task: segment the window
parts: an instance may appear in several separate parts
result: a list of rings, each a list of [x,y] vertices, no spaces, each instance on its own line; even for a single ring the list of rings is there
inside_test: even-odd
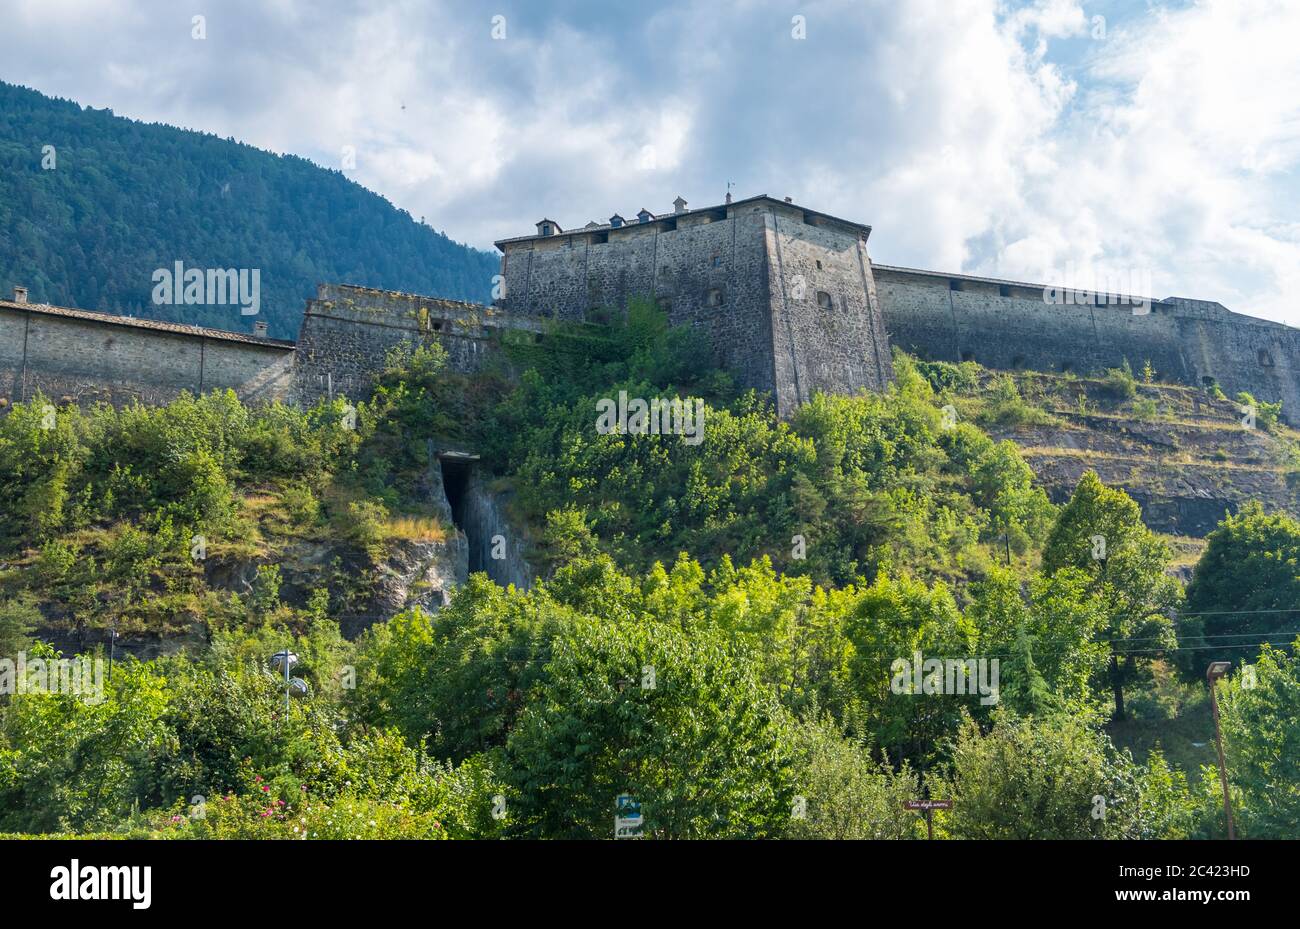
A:
[[[960,291],[964,290],[962,281],[955,279],[950,279],[949,286],[951,291]]]
[[[822,270],[823,266],[821,260],[816,260],[815,264],[818,270]]]
[[[608,242],[608,232],[591,233],[591,244],[603,244]]]
[[[999,285],[999,296],[1006,298],[1011,297],[1011,290],[1010,286],[1006,285]]]
[[[825,291],[818,291],[816,297],[819,307],[825,310],[833,310],[833,300],[830,294]]]
[[[722,306],[725,298],[722,289],[718,288],[713,288],[708,291],[707,300],[707,306],[714,307]]]
[[[960,354],[960,358],[962,362],[972,362],[975,360],[974,353],[969,350],[963,350]]]
[[[1262,348],[1258,350],[1258,361],[1261,366],[1268,367],[1274,367],[1274,362],[1270,353],[1265,349]]]
[[[722,268],[722,257],[718,254],[713,254],[711,261],[712,267],[717,268]]]

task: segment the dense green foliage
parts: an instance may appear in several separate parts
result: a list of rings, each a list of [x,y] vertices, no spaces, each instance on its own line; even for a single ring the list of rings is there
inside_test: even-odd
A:
[[[921,838],[925,825],[902,801],[949,795],[956,808],[935,814],[936,836],[963,838],[1173,838],[1222,835],[1217,772],[1174,770],[1158,750],[1136,759],[1107,736],[1106,720],[1172,660],[1200,666],[1201,654],[1172,635],[1181,596],[1164,542],[1144,528],[1135,502],[1086,473],[1066,505],[1052,507],[1014,447],[942,407],[967,370],[897,360],[898,383],[880,395],[816,398],[788,422],[699,362],[689,341],[649,308],[639,306],[604,327],[558,325],[540,342],[507,340],[519,378],[453,376],[435,344],[397,350],[353,422],[344,399],[305,412],[277,406],[248,409],[229,393],[182,398],[163,408],[50,409],[39,397],[0,420],[0,602],[0,646],[54,658],[29,638],[36,628],[170,632],[197,623],[203,636],[170,658],[119,658],[102,696],[32,693],[0,695],[0,831],[100,831],[173,837],[610,837],[618,795],[640,802],[647,837]],[[436,613],[403,609],[350,641],[338,632],[355,599],[386,576],[396,547],[416,527],[443,538],[427,507],[431,443],[476,446],[514,497],[513,516],[540,576],[529,590],[501,587],[477,573]],[[1229,770],[1244,835],[1277,837],[1296,833],[1299,658],[1275,648],[1221,685]],[[596,401],[624,390],[637,397],[696,396],[706,400],[704,440],[597,431]],[[1252,510],[1225,523],[1198,570],[1192,596],[1214,598],[1228,565],[1285,550],[1292,527]],[[266,659],[291,644],[309,692],[285,709],[283,684]],[[305,584],[285,551],[312,539],[338,555]],[[914,678],[897,664],[946,658],[951,681]],[[999,386],[984,412],[1009,417],[1026,401]],[[207,542],[207,564],[191,554],[196,534]]]
[[[1106,637],[1111,646],[1110,680],[1115,702],[1115,716],[1124,718],[1124,687],[1138,679],[1153,659],[1174,648],[1175,639],[1171,614],[1182,597],[1178,583],[1165,573],[1171,555],[1166,544],[1142,524],[1138,505],[1122,491],[1104,486],[1094,472],[1083,475],[1069,503],[1062,510],[1043,550],[1043,569],[1051,574],[1064,569],[1083,571],[1091,578],[1090,590],[1105,603]]]
[[[497,257],[456,243],[334,170],[327,170],[294,155],[281,156],[213,135],[126,119],[0,82],[0,291],[7,295],[16,284],[29,286],[31,301],[246,331],[248,322],[231,306],[154,306],[152,273],[180,261],[187,267],[260,269],[262,319],[268,321],[272,336],[295,339],[304,304],[320,282],[336,281],[472,301],[487,300],[498,265]],[[54,146],[54,168],[43,168],[44,146]]]
[[[752,394],[736,395],[720,374],[698,363],[682,332],[663,333],[651,307],[633,305],[626,325],[549,336],[543,348],[520,346],[517,361],[531,370],[481,431],[489,460],[511,466],[512,477],[529,492],[518,501],[523,518],[538,526],[555,511],[567,511],[571,522],[585,524],[618,563],[637,570],[686,550],[714,563],[724,552],[739,562],[766,555],[783,571],[807,575],[821,583],[842,583],[904,565],[938,576],[957,577],[982,568],[989,559],[984,543],[1007,534],[1010,548],[1019,556],[1046,536],[1053,508],[1010,442],[995,443],[969,423],[947,423],[928,382],[901,356],[896,387],[884,395],[817,396],[789,422],[776,421],[768,404]],[[677,436],[600,435],[593,427],[597,402],[621,391],[632,397],[696,396],[705,400],[703,442],[692,446]],[[543,547],[544,562],[555,555]]]
[[[1186,619],[1179,635],[1184,647],[1199,649],[1198,667],[1213,659],[1233,660],[1242,648],[1255,648],[1266,641],[1283,647],[1300,633],[1300,524],[1285,514],[1268,514],[1257,504],[1250,504],[1237,514],[1228,516],[1210,536],[1194,577],[1187,590]]]

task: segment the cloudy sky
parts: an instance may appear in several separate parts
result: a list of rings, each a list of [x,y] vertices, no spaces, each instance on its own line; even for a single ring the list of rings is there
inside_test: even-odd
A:
[[[0,78],[130,117],[200,129],[341,168],[345,148],[356,152],[351,177],[458,240],[488,248],[495,239],[528,233],[544,214],[567,227],[639,210],[667,211],[679,192],[695,207],[721,203],[730,182],[737,197],[766,193],[874,225],[870,250],[877,262],[1040,281],[1086,284],[1090,275],[1150,275],[1154,295],[1216,299],[1235,311],[1300,324],[1300,54],[1300,4],[1292,0],[1203,0],[1199,2],[930,0],[421,0],[248,0],[244,2],[0,0]]]

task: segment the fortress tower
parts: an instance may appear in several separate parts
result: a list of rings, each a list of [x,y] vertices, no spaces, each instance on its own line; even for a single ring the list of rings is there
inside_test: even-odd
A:
[[[630,221],[616,214],[608,221],[566,231],[550,218],[539,221],[537,234],[501,240],[504,297],[497,304],[509,315],[597,321],[604,313],[625,311],[629,299],[643,297],[659,304],[674,325],[691,326],[709,345],[716,361],[734,374],[740,384],[774,394],[779,414],[786,417],[818,391],[843,393],[882,388],[892,379],[891,355],[866,244],[871,228],[763,195],[696,210],[678,196],[673,212],[657,215],[643,209]]]

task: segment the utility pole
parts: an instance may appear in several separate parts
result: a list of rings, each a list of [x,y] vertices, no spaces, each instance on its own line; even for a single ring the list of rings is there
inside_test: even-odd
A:
[[[1215,661],[1210,664],[1207,670],[1207,679],[1210,689],[1212,712],[1215,729],[1215,736],[1224,807],[1229,841],[1235,840],[1235,830],[1220,722],[1220,717],[1217,699],[1217,681],[1226,675],[1231,666],[1229,661]]]

